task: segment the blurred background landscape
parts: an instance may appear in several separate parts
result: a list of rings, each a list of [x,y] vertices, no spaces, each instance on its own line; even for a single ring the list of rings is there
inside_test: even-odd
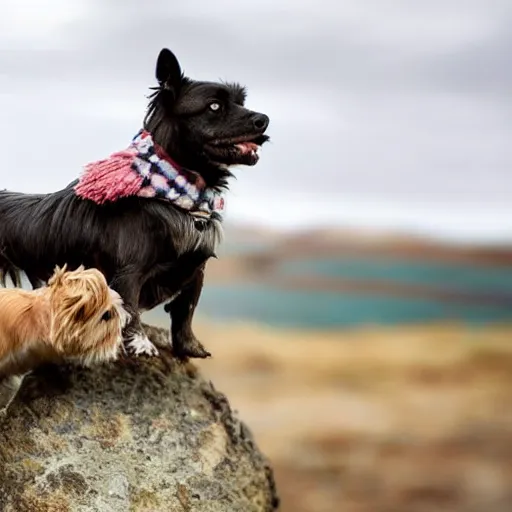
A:
[[[227,195],[226,236],[216,259],[208,264],[206,284],[195,321],[195,331],[214,357],[197,365],[228,397],[274,464],[283,512],[509,512],[512,508],[512,123],[512,67],[512,3],[508,0],[386,0],[297,0],[149,2],[144,5],[134,0],[3,0],[0,23],[0,131],[4,148],[0,188],[33,192],[55,191],[72,181],[85,164],[125,147],[140,127],[154,73],[155,60],[162,46],[174,50],[187,75],[198,79],[239,81],[248,87],[247,106],[270,115],[270,140],[257,167],[239,169]],[[161,308],[145,314],[149,321],[168,326]]]
[[[509,511],[512,505],[512,246],[451,245],[423,237],[316,229],[294,234],[232,227],[226,230],[227,241],[217,259],[208,265],[207,280],[196,318],[196,330],[214,356],[198,366],[228,397],[275,465],[284,511],[406,511]],[[163,311],[156,310],[146,315],[153,323],[168,324]]]

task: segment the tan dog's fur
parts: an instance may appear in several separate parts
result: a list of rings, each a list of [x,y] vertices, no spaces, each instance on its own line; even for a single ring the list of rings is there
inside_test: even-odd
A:
[[[87,366],[92,364],[115,359],[122,345],[122,330],[130,318],[122,305],[122,300],[116,292],[109,288],[105,278],[100,271],[81,267],[74,271],[67,271],[65,266],[61,269],[57,267],[46,287],[30,291],[15,288],[0,289],[0,409],[8,407],[20,385],[24,374],[44,363],[73,362]]]

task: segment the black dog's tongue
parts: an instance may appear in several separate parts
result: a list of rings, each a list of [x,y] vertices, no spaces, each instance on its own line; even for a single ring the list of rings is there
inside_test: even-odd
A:
[[[235,144],[235,148],[236,146],[242,154],[248,154],[252,152],[256,152],[258,148],[258,144],[251,142],[245,142],[241,143]]]

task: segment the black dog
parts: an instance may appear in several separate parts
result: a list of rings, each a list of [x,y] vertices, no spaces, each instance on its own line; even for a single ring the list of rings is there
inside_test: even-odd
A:
[[[120,293],[133,318],[125,334],[129,349],[137,353],[155,353],[156,349],[144,333],[138,313],[166,302],[166,311],[170,313],[173,353],[180,358],[210,356],[192,332],[192,318],[202,290],[204,268],[208,259],[215,255],[215,247],[220,235],[220,216],[216,213],[203,220],[168,201],[153,198],[129,197],[101,204],[77,196],[76,181],[63,190],[46,195],[33,195],[0,191],[0,271],[4,278],[8,275],[19,283],[20,270],[25,272],[33,287],[38,287],[49,278],[56,265],[96,267],[104,273],[111,286]],[[232,164],[255,165],[258,160],[256,149],[269,139],[265,134],[269,121],[268,116],[244,108],[245,92],[240,85],[194,81],[184,76],[174,54],[163,48],[157,60],[156,75],[159,85],[154,88],[143,125],[155,141],[177,164],[198,174],[209,189],[218,192],[226,188]]]

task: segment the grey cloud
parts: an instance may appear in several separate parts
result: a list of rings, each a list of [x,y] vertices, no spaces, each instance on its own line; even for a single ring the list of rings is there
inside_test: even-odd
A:
[[[152,83],[155,57],[161,46],[169,46],[176,51],[186,71],[200,78],[236,78],[257,86],[279,85],[300,88],[321,87],[325,90],[356,91],[392,94],[433,89],[469,94],[481,93],[494,96],[508,92],[512,83],[512,72],[506,62],[512,48],[512,37],[509,30],[512,19],[512,7],[498,9],[493,34],[484,41],[474,41],[454,50],[448,47],[444,52],[434,40],[426,51],[424,37],[420,31],[415,45],[408,37],[401,40],[399,30],[392,43],[383,44],[383,36],[373,37],[371,29],[391,23],[388,16],[379,24],[368,10],[367,31],[354,29],[344,17],[342,8],[327,1],[331,16],[305,18],[285,29],[288,15],[271,14],[263,10],[252,24],[247,21],[241,4],[233,13],[229,12],[212,20],[200,14],[208,2],[193,2],[195,9],[166,2],[152,2],[153,8],[141,9],[139,2],[122,3],[111,0],[96,4],[95,15],[83,22],[75,22],[64,30],[66,45],[53,51],[0,49],[1,73],[22,79],[55,80],[79,80],[85,83],[101,80]],[[410,2],[390,2],[396,5],[411,5]],[[273,16],[279,20],[284,27],[272,22]],[[453,0],[445,4],[445,9],[454,4]],[[403,11],[410,14],[415,8]],[[494,2],[489,2],[490,12]],[[413,17],[411,24],[418,23]]]
[[[508,62],[512,49],[512,5],[506,0],[467,2],[452,0],[423,2],[397,1],[317,1],[267,0],[251,3],[200,0],[179,3],[157,0],[143,6],[139,0],[87,2],[85,16],[57,29],[51,43],[19,39],[13,42],[0,36],[0,133],[12,150],[4,158],[5,168],[15,168],[32,177],[29,188],[51,190],[74,178],[80,165],[124,145],[140,125],[148,87],[154,84],[154,64],[160,47],[167,46],[175,51],[186,72],[194,78],[238,80],[249,87],[249,104],[270,114],[272,144],[263,151],[263,159],[256,169],[242,170],[234,189],[238,197],[264,196],[270,201],[282,201],[282,194],[313,194],[315,201],[327,196],[335,201],[358,200],[407,204],[419,201],[452,206],[474,204],[490,207],[508,205],[512,186],[510,174],[512,122],[509,94],[512,89],[512,73]],[[20,175],[9,175],[0,186],[24,187]],[[21,158],[25,145],[18,133],[29,130],[32,150]],[[53,154],[56,147],[62,153],[57,160]]]

